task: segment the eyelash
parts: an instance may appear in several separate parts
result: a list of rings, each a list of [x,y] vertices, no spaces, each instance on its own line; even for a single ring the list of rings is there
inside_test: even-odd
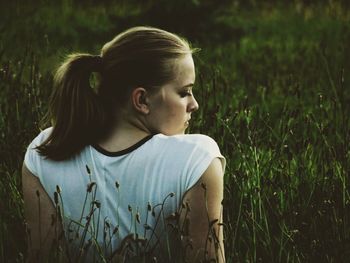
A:
[[[186,91],[182,92],[180,92],[180,95],[181,97],[192,96],[192,92]]]

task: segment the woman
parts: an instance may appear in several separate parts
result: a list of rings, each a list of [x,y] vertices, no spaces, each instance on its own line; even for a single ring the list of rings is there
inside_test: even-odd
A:
[[[102,48],[100,57],[87,54],[73,54],[58,69],[54,80],[55,88],[51,98],[48,118],[52,120],[52,126],[42,131],[30,144],[26,153],[22,171],[25,213],[31,236],[28,256],[34,260],[52,256],[84,261],[97,261],[103,258],[121,262],[129,256],[146,255],[161,263],[185,259],[191,262],[214,258],[219,262],[224,262],[221,203],[223,196],[223,177],[225,162],[215,141],[204,135],[185,135],[192,113],[199,108],[192,91],[195,80],[195,71],[192,55],[194,51],[184,39],[166,31],[149,27],[134,27],[120,34]],[[92,72],[98,73],[98,85],[91,89],[90,80]]]

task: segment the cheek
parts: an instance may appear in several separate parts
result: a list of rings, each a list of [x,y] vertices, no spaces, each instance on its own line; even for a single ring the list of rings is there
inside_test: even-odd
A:
[[[175,101],[168,105],[168,113],[173,117],[182,118],[186,111],[186,106],[183,104],[177,101]]]
[[[178,115],[182,113],[182,109],[183,107],[180,101],[175,98],[171,97],[173,96],[168,96],[170,97],[165,98],[162,103],[161,107],[167,115]]]

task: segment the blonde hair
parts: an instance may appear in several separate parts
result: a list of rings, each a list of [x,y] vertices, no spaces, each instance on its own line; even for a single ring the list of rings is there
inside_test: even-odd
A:
[[[53,126],[52,134],[37,148],[40,154],[52,160],[62,160],[70,158],[81,151],[84,146],[91,144],[107,134],[114,120],[113,113],[118,107],[123,107],[133,88],[140,86],[152,91],[172,80],[174,76],[174,60],[193,53],[198,49],[193,49],[186,40],[172,33],[153,27],[133,27],[119,34],[112,40],[104,45],[99,56],[87,54],[75,54],[69,55],[65,62],[58,68],[54,80],[54,90],[50,99],[49,110],[43,122],[51,122]],[[90,79],[92,72],[98,72],[99,81],[95,92],[90,85]]]

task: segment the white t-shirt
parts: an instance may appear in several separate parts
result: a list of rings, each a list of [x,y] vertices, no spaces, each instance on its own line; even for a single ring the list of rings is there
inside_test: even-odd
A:
[[[67,240],[73,240],[72,244],[79,245],[84,232],[82,227],[78,227],[78,221],[83,225],[87,225],[92,200],[99,200],[93,207],[95,211],[91,217],[85,240],[85,244],[93,235],[103,249],[107,247],[105,252],[107,255],[119,247],[123,239],[130,233],[137,234],[139,238],[144,238],[151,240],[150,244],[154,244],[165,235],[164,226],[165,228],[164,218],[177,211],[184,195],[190,188],[194,186],[214,158],[219,157],[225,169],[225,161],[215,141],[210,137],[198,134],[167,136],[159,134],[149,136],[127,149],[117,152],[108,152],[96,145],[87,146],[77,155],[67,160],[61,161],[54,161],[40,156],[34,148],[45,140],[52,129],[51,127],[41,132],[29,145],[26,153],[24,162],[31,173],[38,177],[43,187],[54,203],[54,194],[57,185],[61,189],[62,207],[64,211],[66,236]],[[91,182],[95,182],[91,192],[87,192],[87,187]],[[75,241],[77,228],[80,236]],[[153,215],[149,208],[149,203],[154,211]],[[152,229],[156,229],[156,234],[152,234]],[[89,176],[86,166],[91,170]],[[85,209],[82,213],[85,201]]]

